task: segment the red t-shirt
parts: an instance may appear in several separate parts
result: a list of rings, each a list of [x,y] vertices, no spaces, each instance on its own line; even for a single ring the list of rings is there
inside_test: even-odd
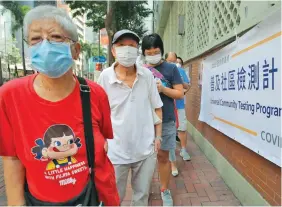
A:
[[[43,99],[37,95],[33,87],[33,81],[37,74],[11,81],[0,88],[0,156],[14,156],[18,157],[26,169],[26,174],[30,192],[33,196],[42,201],[55,202],[64,202],[73,198],[80,194],[86,185],[89,173],[85,146],[84,129],[79,85],[78,80],[74,90],[69,96],[62,100],[57,102],[51,102]],[[116,206],[120,204],[115,181],[114,169],[104,149],[105,139],[113,138],[112,127],[110,117],[110,109],[107,96],[103,89],[94,82],[88,81],[91,91],[92,120],[93,124],[95,145],[95,181],[100,200],[107,206]]]

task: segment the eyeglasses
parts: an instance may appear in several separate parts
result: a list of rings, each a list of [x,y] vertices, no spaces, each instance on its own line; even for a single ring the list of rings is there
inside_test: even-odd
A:
[[[65,40],[68,40],[72,42],[72,43],[77,42],[68,37],[62,35],[56,34],[50,34],[46,37],[48,38],[42,38],[41,36],[36,36],[31,38],[31,40],[25,40],[24,38],[24,40],[28,45],[32,46],[42,42],[45,39],[51,44],[58,43],[63,43],[67,41]]]

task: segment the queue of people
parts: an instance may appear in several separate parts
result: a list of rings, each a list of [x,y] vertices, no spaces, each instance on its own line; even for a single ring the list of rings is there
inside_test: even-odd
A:
[[[133,191],[132,206],[147,206],[151,181],[157,164],[159,170],[163,206],[173,206],[173,201],[169,186],[170,175],[178,176],[175,153],[177,136],[181,143],[180,156],[186,161],[191,159],[186,149],[186,135],[187,125],[184,94],[189,88],[189,79],[182,68],[183,60],[172,52],[168,53],[163,61],[164,47],[161,37],[157,34],[146,35],[142,40],[141,51],[144,58],[144,64],[137,63],[140,39],[134,31],[122,30],[115,34],[112,41],[112,53],[116,60],[114,64],[102,72],[97,83],[73,75],[74,62],[79,56],[81,47],[78,41],[78,35],[75,25],[67,13],[56,7],[44,5],[36,7],[28,12],[24,19],[24,35],[28,44],[33,68],[38,73],[11,81],[0,88],[0,154],[3,158],[4,175],[8,205],[47,206],[51,205],[86,206],[120,206],[124,198],[129,174],[131,172],[131,184]]]

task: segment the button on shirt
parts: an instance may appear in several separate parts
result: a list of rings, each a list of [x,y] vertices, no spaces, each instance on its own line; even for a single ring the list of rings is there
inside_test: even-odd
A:
[[[132,88],[128,86],[121,81],[117,79],[114,68],[114,64],[103,71],[100,76],[98,82],[104,89],[108,95],[111,111],[111,117],[114,134],[114,139],[108,141],[109,146],[108,155],[113,164],[127,164],[137,162],[145,159],[154,153],[154,144],[153,144],[155,137],[152,109],[161,108],[163,104],[157,89],[156,83],[150,70],[147,69],[138,64],[136,66],[137,75]]]

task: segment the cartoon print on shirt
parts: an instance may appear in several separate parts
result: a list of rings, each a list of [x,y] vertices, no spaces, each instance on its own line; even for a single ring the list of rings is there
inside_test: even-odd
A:
[[[35,156],[35,159],[42,161],[46,161],[51,160],[47,165],[46,170],[52,170],[60,168],[72,164],[77,163],[77,160],[73,156],[77,153],[79,148],[81,147],[80,138],[76,137],[72,129],[68,126],[64,124],[56,124],[58,125],[53,125],[48,128],[44,134],[43,139],[40,138],[35,140],[36,146],[32,148],[32,152]]]

